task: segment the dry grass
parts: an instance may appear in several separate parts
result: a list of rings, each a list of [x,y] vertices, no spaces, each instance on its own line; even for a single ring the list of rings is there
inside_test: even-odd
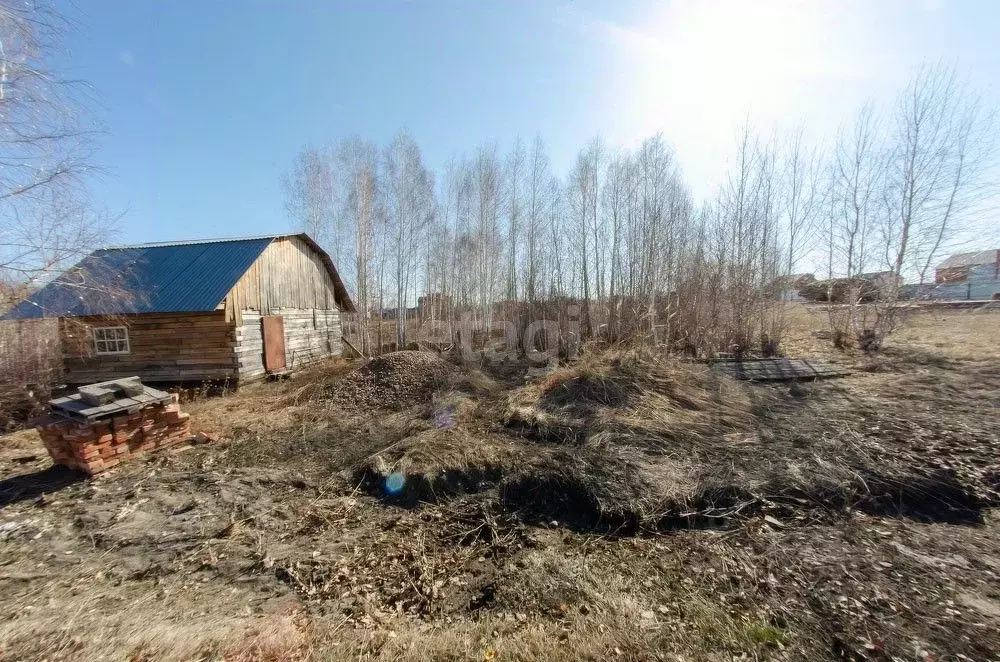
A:
[[[105,577],[107,570],[95,564],[80,571],[76,582],[56,581],[38,587],[46,600],[30,601],[24,614],[0,623],[0,659],[49,660],[107,659],[172,660],[211,659],[225,651],[233,653],[232,659],[289,661],[307,658],[293,656],[294,651],[303,650],[302,634],[298,633],[298,640],[292,639],[287,616],[251,615],[241,608],[247,597],[237,590],[216,594],[195,585],[189,585],[173,596],[151,586],[144,591],[121,591]]]
[[[726,435],[732,432],[745,430],[752,424],[752,403],[746,392],[727,377],[711,372],[705,365],[679,361],[645,351],[609,352],[586,356],[577,363],[551,372],[539,382],[514,391],[509,396],[508,421],[530,424],[539,436],[557,438],[572,430],[568,440],[579,438],[582,433],[594,436],[604,433],[626,432],[653,446],[672,445],[679,441]]]
[[[229,436],[251,425],[264,425],[273,429],[286,427],[311,406],[321,395],[346,374],[360,365],[361,361],[337,357],[318,362],[295,374],[293,378],[275,383],[260,381],[242,386],[235,397],[209,397],[199,398],[184,404],[185,411],[192,413],[192,428],[194,432],[205,431]]]
[[[188,403],[197,427],[218,433],[227,441],[121,466],[109,475],[0,505],[0,659],[73,659],[402,660],[407,659],[508,660],[920,659],[921,649],[941,659],[994,659],[1000,652],[1000,523],[991,509],[1000,501],[1000,359],[989,345],[991,315],[954,313],[951,325],[915,314],[882,357],[836,355],[856,369],[849,378],[805,385],[752,386],[717,376],[704,365],[672,361],[642,351],[590,355],[526,383],[507,365],[500,380],[461,367],[449,372],[420,403],[374,411],[329,397],[357,362],[333,362],[286,382],[256,384],[234,395]],[[33,433],[4,438],[0,467],[11,477],[46,468]],[[814,343],[808,308],[788,345]],[[396,494],[384,490],[390,475],[404,478]]]
[[[950,311],[936,311],[934,309],[909,313],[905,326],[890,338],[889,349],[895,349],[897,356],[916,350],[922,354],[936,355],[947,359],[976,361],[1000,359],[1000,346],[998,330],[999,310],[995,309],[987,311],[977,309]]]
[[[281,612],[259,620],[247,629],[241,638],[229,644],[222,653],[222,658],[231,662],[301,662],[313,659],[314,645],[311,623],[308,617],[298,605],[293,605]]]
[[[887,338],[885,346],[892,361],[906,360],[908,353],[916,352],[918,356],[968,360],[1000,360],[1000,346],[997,342],[997,319],[1000,313],[997,308],[954,310],[942,310],[926,306],[905,309],[900,313],[901,327]],[[829,331],[829,315],[822,305],[794,305],[786,308],[785,320],[789,328],[781,347],[787,355],[830,359],[840,362],[864,362],[868,357],[856,350],[842,351],[834,348],[831,340],[820,336]]]
[[[964,456],[944,470],[924,460],[913,443],[940,425],[922,418],[915,428],[911,411],[900,417],[879,402],[884,384],[855,378],[849,390],[836,383],[799,387],[792,398],[782,387],[753,387],[737,383],[699,363],[678,361],[643,350],[591,353],[524,386],[507,390],[476,369],[439,369],[437,360],[414,363],[405,352],[377,370],[349,370],[346,364],[312,373],[302,386],[282,385],[272,389],[255,426],[233,427],[240,442],[227,451],[229,461],[243,467],[279,464],[343,475],[367,491],[395,503],[410,505],[495,489],[498,502],[529,519],[566,521],[571,527],[620,531],[650,530],[767,511],[780,512],[798,502],[821,508],[904,508],[907,512],[972,517],[995,497],[993,488],[979,480],[990,458]],[[389,409],[373,420],[365,407],[354,408],[340,396],[355,374],[366,384],[368,372],[396,389],[380,395]],[[932,402],[946,396],[933,379],[921,385],[918,376],[910,389]],[[890,359],[847,355],[857,368],[878,374]],[[798,342],[812,339],[813,312],[799,308]],[[412,405],[411,386],[432,383],[419,405]],[[980,385],[984,399],[997,392],[995,379]],[[970,430],[977,438],[988,439],[995,425]],[[841,422],[831,428],[825,418]]]

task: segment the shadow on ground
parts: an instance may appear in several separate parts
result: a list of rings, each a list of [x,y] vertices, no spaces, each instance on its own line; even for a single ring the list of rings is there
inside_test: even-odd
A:
[[[23,501],[35,499],[45,494],[57,491],[87,479],[85,474],[57,465],[41,470],[32,473],[14,476],[0,480],[0,508]]]

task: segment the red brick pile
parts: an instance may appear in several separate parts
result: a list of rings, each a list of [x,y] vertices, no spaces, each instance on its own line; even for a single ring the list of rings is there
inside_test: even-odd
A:
[[[180,412],[178,397],[175,393],[170,404],[151,405],[133,414],[126,414],[92,423],[86,423],[50,416],[37,425],[42,441],[55,463],[93,475],[109,469],[134,456],[162,448],[175,446],[191,439],[189,414]]]

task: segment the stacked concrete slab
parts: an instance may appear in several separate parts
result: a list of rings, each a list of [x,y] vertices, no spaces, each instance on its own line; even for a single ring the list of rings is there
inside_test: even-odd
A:
[[[106,382],[83,387],[72,396],[51,401],[53,413],[37,422],[36,426],[44,444],[55,463],[93,475],[109,469],[135,456],[187,442],[191,438],[189,415],[181,412],[177,396],[144,387],[134,378],[121,383]]]

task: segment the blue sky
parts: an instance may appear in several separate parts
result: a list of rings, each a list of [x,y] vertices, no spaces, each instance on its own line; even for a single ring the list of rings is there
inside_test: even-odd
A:
[[[598,133],[611,145],[631,146],[658,130],[674,145],[696,195],[707,196],[723,172],[736,127],[749,116],[763,130],[804,124],[817,138],[831,134],[865,99],[890,97],[922,60],[945,60],[965,72],[993,104],[1000,102],[1000,2],[945,0],[844,0],[820,2],[714,0],[659,2],[515,1],[337,2],[119,2],[101,1],[63,5],[75,24],[58,63],[64,72],[91,82],[100,101],[94,112],[106,128],[96,159],[108,172],[94,187],[95,202],[113,212],[124,212],[119,243],[272,233],[291,229],[285,213],[281,180],[300,148],[358,134],[384,144],[403,126],[415,136],[432,168],[441,168],[450,156],[493,141],[506,148],[518,135],[527,141],[539,134],[547,141],[556,170],[564,172],[581,146]]]

